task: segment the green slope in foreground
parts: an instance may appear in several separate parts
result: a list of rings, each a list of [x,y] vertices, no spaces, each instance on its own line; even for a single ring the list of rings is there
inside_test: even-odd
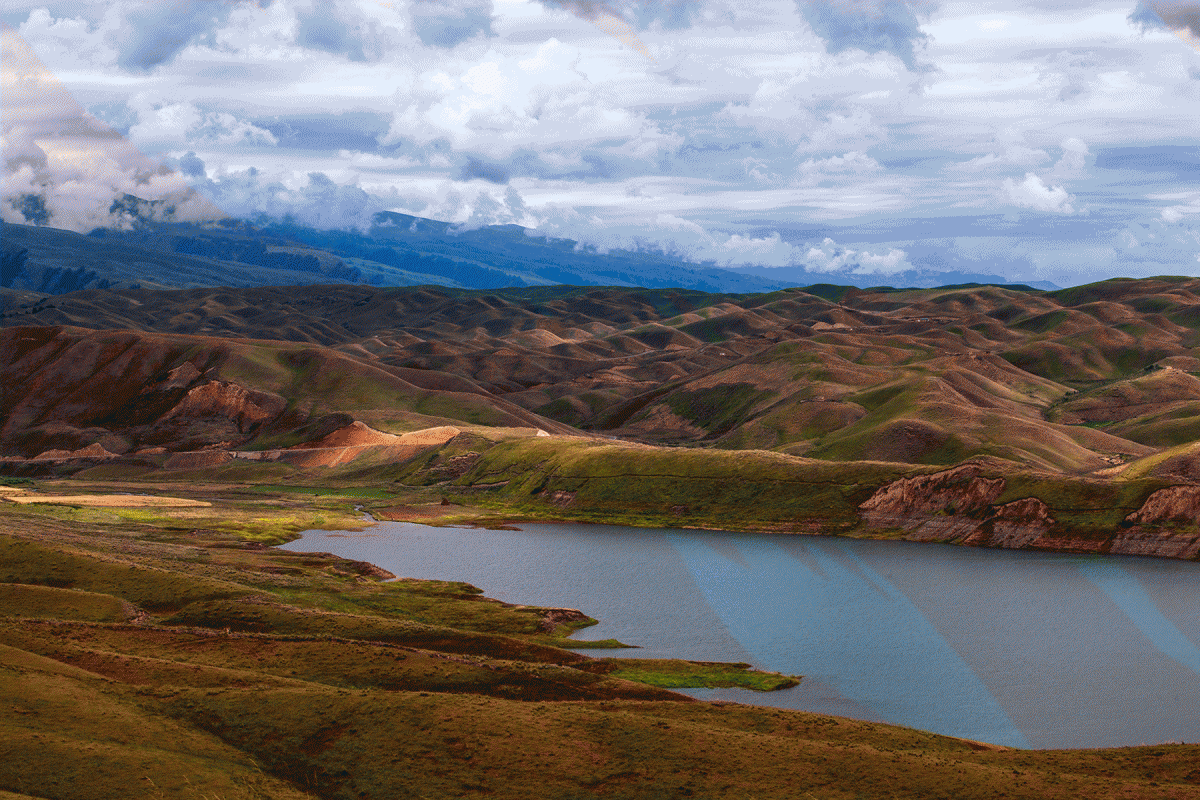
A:
[[[98,508],[0,504],[0,798],[667,798],[1200,798],[1200,747],[1175,745],[1090,751],[1017,751],[907,729],[792,711],[695,701],[661,687],[731,684],[767,690],[795,680],[734,665],[671,661],[596,659],[556,646],[587,617],[493,602],[467,584],[406,579],[386,582],[378,568],[324,554],[293,553],[268,547],[305,528],[361,526],[354,504],[419,504],[431,499],[428,491],[401,488],[334,491],[298,486],[285,489],[192,482],[158,486],[163,493],[209,501],[209,508]],[[147,488],[75,481],[24,486],[46,494]]]

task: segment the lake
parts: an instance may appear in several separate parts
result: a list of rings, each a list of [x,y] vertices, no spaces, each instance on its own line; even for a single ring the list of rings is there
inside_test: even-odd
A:
[[[297,551],[324,551],[376,564],[400,576],[467,581],[504,602],[577,608],[601,621],[574,638],[615,638],[642,649],[587,651],[591,654],[750,662],[759,668],[806,676],[800,686],[772,694],[735,690],[688,690],[693,696],[791,708],[894,723],[971,739],[1021,747],[1092,747],[1200,740],[1200,564],[1162,559],[1064,555],[888,541],[566,524],[524,524],[520,530],[493,531],[383,522],[361,533],[310,531],[284,548]]]

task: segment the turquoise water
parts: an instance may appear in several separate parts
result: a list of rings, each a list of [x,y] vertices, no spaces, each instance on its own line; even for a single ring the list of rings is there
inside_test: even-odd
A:
[[[800,687],[768,694],[731,690],[695,690],[691,694],[884,721],[992,743],[1029,747],[1097,747],[1200,739],[1200,564],[1167,560],[1016,552],[900,542],[536,523],[511,531],[441,528],[388,521],[362,533],[309,531],[287,549],[329,552],[375,563],[401,576],[464,580],[507,602],[578,608],[601,621],[575,638],[615,638],[642,648],[603,654],[752,662],[756,667],[806,676]]]

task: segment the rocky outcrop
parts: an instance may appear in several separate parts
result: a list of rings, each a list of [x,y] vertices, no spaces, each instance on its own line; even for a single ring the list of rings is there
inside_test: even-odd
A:
[[[254,425],[276,417],[286,409],[287,401],[280,396],[268,393],[248,390],[236,383],[219,381],[209,381],[188,391],[180,402],[163,419],[179,417],[224,417],[237,423],[240,429],[244,430]]]
[[[98,443],[94,443],[85,447],[71,451],[65,450],[52,450],[46,451],[34,457],[32,461],[52,461],[78,459],[105,460],[115,458],[119,455],[111,452]]]
[[[1157,491],[1150,495],[1140,508],[1125,519],[1126,523],[1136,526],[1171,524],[1188,524],[1195,525],[1200,517],[1200,486],[1172,486]]]
[[[962,544],[1012,549],[1034,547],[1055,524],[1048,506],[1039,499],[1030,497],[1022,499],[996,507],[988,517],[969,535],[962,540]]]
[[[1125,518],[1126,529],[1116,533],[1108,552],[1132,555],[1147,555],[1189,559],[1200,557],[1200,485],[1166,487],[1151,494],[1139,509]]]
[[[899,529],[905,532],[905,538],[920,541],[956,541],[969,536],[977,530],[981,521],[980,517],[1000,495],[1005,485],[1004,478],[984,479],[978,466],[968,464],[938,473],[897,480],[883,487],[859,507],[863,522],[868,529]]]
[[[1163,529],[1151,530],[1140,528],[1123,531],[1114,536],[1108,551],[1115,554],[1156,556],[1185,559],[1193,559],[1200,558],[1200,531],[1193,527],[1190,531],[1167,530]]]
[[[513,610],[526,611],[540,616],[539,628],[543,633],[556,634],[558,627],[567,626],[571,629],[592,624],[596,622],[579,610],[567,608],[554,608],[532,607],[521,605],[510,606]]]
[[[966,465],[942,472],[894,481],[880,489],[860,507],[862,524],[869,531],[899,530],[907,540],[951,542],[971,546],[1078,553],[1105,553],[1200,559],[1200,485],[1174,486],[1154,492],[1139,509],[1127,516],[1122,527],[1114,531],[1076,530],[1059,524],[1049,506],[1037,497],[1025,497],[999,506],[993,504],[1005,487],[1003,478],[988,479],[981,476],[978,466]]]
[[[1005,488],[1005,478],[984,478],[978,465],[968,464],[934,474],[897,480],[883,487],[859,507],[867,530],[900,529],[907,540],[952,542],[966,545],[1012,549],[1068,549],[1049,542],[1047,537],[1056,524],[1049,507],[1036,497],[1024,498],[998,506],[993,505]]]
[[[988,479],[981,477],[981,468],[969,464],[933,474],[900,479],[885,486],[860,506],[865,516],[883,517],[890,515],[904,516],[937,513],[970,514],[988,507],[1002,493],[1005,483],[1003,478]]]

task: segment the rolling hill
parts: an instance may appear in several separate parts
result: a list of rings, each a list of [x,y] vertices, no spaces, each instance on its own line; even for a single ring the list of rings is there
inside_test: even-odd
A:
[[[994,285],[875,291],[823,285],[755,294],[710,294],[694,290],[550,286],[483,291],[435,287],[381,288],[362,286],[89,290],[57,296],[16,295],[0,322],[5,327],[124,330],[123,340],[157,353],[154,370],[118,381],[152,395],[190,347],[208,355],[190,357],[199,375],[211,358],[225,365],[205,380],[227,380],[233,363],[276,365],[237,373],[243,389],[279,395],[286,406],[348,412],[387,427],[386,407],[439,422],[550,427],[661,444],[768,450],[826,460],[868,460],[947,465],[987,455],[1042,470],[1089,473],[1200,439],[1200,363],[1193,350],[1200,341],[1200,281],[1183,277],[1133,281],[1119,280],[1054,293]],[[392,399],[375,406],[309,387],[304,400],[296,374],[336,369],[370,385],[388,380]],[[28,452],[41,446],[68,447],[66,439],[43,438],[46,426],[6,423],[4,444]],[[4,348],[15,386],[35,368],[18,366],[23,348]],[[447,398],[436,413],[421,391]],[[82,446],[93,433],[71,437],[70,444]],[[100,336],[63,330],[59,338]],[[117,407],[130,400],[112,390]],[[99,416],[76,430],[93,430]]]

